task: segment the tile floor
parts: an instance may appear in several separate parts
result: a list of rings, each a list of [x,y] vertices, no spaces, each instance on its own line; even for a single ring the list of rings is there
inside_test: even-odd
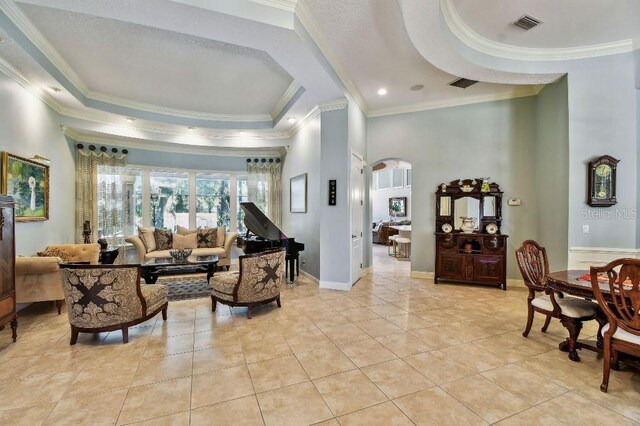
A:
[[[67,317],[56,315],[52,304],[33,305],[21,313],[18,343],[10,343],[8,331],[0,332],[0,424],[64,424],[255,425],[486,424],[632,424],[640,422],[640,375],[632,370],[613,371],[608,395],[600,392],[601,362],[594,354],[582,351],[580,364],[571,362],[556,346],[566,333],[555,321],[545,335],[539,331],[543,321],[537,320],[529,338],[520,336],[525,322],[525,290],[514,288],[506,292],[493,288],[448,284],[435,285],[427,280],[408,278],[409,263],[387,257],[382,247],[376,246],[374,273],[364,278],[349,292],[321,290],[303,277],[282,293],[282,309],[271,306],[257,310],[252,320],[246,320],[244,309],[221,307],[214,316],[208,299],[170,303],[168,322],[156,318],[130,330],[130,344],[122,345],[120,332],[81,336],[77,345],[70,347]],[[585,326],[584,335],[594,335],[594,325]]]

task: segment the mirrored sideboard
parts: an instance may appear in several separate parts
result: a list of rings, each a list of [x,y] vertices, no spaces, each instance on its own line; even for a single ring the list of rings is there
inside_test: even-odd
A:
[[[439,185],[436,195],[436,220],[435,226],[436,250],[434,282],[447,281],[496,285],[506,290],[507,281],[506,268],[507,240],[508,236],[501,233],[500,228],[502,224],[502,193],[497,183],[489,183],[487,178],[457,180]]]

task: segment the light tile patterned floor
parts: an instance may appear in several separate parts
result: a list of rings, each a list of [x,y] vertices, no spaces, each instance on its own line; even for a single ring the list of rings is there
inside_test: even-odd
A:
[[[427,280],[407,278],[409,263],[390,258],[377,245],[374,273],[362,279],[350,292],[325,291],[301,277],[295,286],[284,290],[281,310],[272,305],[257,310],[252,320],[246,320],[245,310],[222,307],[213,316],[209,299],[170,303],[168,322],[156,318],[130,330],[130,344],[122,345],[120,332],[81,336],[76,346],[69,346],[69,329],[66,315],[57,316],[53,305],[37,304],[21,314],[18,343],[10,343],[7,331],[0,333],[0,424],[172,424],[325,425],[418,424],[633,424],[640,421],[640,375],[632,370],[613,371],[608,395],[600,392],[601,362],[593,353],[581,352],[582,362],[573,364],[556,346],[566,333],[556,321],[545,335],[539,331],[542,322],[537,320],[528,340],[520,335],[525,322],[525,290],[446,284],[436,285]],[[595,335],[595,326],[586,325],[584,335]]]

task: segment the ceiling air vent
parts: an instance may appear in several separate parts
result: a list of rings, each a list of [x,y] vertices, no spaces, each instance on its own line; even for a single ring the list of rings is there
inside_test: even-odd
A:
[[[452,86],[464,89],[477,83],[479,82],[477,81],[464,78],[459,78],[449,83],[450,86]]]
[[[514,26],[515,25],[525,30],[529,30],[541,24],[542,22],[540,20],[529,15],[523,15],[523,16],[518,19],[518,20],[514,22]]]

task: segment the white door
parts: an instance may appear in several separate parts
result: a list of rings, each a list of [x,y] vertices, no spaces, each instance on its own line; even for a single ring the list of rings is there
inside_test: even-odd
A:
[[[363,271],[363,255],[364,251],[363,236],[364,206],[364,163],[363,158],[352,152],[351,161],[350,183],[351,213],[351,234],[352,244],[351,267],[351,279],[352,285],[361,278]]]

